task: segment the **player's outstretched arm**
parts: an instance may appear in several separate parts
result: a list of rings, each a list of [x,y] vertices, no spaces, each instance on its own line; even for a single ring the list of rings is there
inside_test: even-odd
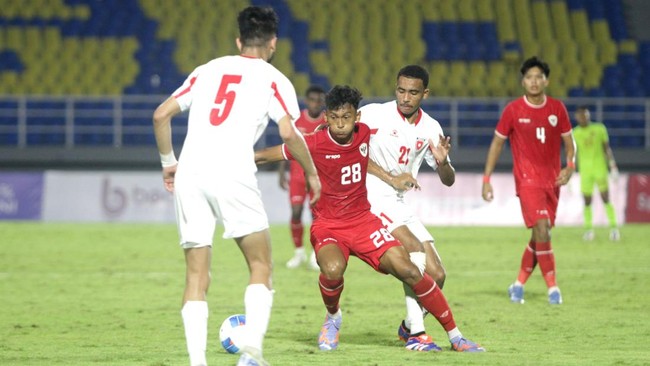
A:
[[[494,170],[497,161],[501,153],[506,140],[500,137],[495,134],[491,143],[486,160],[483,179],[482,190],[482,196],[485,201],[490,202],[493,200],[493,190],[490,181],[490,177]]]
[[[297,130],[293,124],[290,115],[287,115],[278,122],[280,135],[294,159],[300,164],[304,171],[307,182],[312,192],[312,198],[310,202],[312,204],[316,203],[320,197],[321,187],[320,180],[318,176],[317,171],[303,137]]]
[[[562,137],[565,149],[565,153],[567,161],[567,165],[560,172],[556,180],[556,186],[564,185],[568,183],[572,175],[575,170],[575,154],[576,150],[575,141],[571,133],[566,133],[568,134],[562,135]]]
[[[617,164],[614,157],[613,152],[608,141],[604,141],[603,144],[603,148],[607,157],[608,161],[610,175],[612,179],[617,180],[619,175]]]
[[[170,192],[173,192],[174,186],[174,178],[177,166],[177,161],[173,150],[171,128],[171,119],[177,114],[181,112],[180,106],[174,97],[170,97],[158,106],[153,115],[153,121],[154,133],[163,168],[162,172],[165,189]]]
[[[412,188],[421,189],[416,179],[409,173],[403,173],[399,175],[395,176],[392,175],[377,164],[370,158],[368,161],[368,173],[376,176],[384,182],[388,184],[392,187],[397,190],[403,191],[407,191]]]
[[[261,165],[285,160],[284,154],[282,152],[282,145],[278,145],[270,147],[255,152],[255,162],[257,165]]]

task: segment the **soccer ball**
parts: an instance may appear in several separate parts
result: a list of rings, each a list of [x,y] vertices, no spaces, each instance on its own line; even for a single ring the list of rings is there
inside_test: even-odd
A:
[[[232,315],[225,319],[221,325],[219,335],[221,344],[228,353],[234,354],[239,352],[242,344],[242,340],[246,321],[244,314],[238,314],[236,315]]]

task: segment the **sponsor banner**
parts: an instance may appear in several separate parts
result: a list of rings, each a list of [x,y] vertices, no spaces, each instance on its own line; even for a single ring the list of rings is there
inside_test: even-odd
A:
[[[638,223],[650,223],[650,175],[634,174],[629,177],[628,186],[628,191],[626,213],[627,222]]]
[[[494,193],[494,200],[489,203],[484,201],[481,196],[482,180],[482,174],[466,173],[457,173],[456,180],[452,187],[443,186],[436,174],[427,173],[418,176],[419,185],[423,188],[419,191],[412,191],[406,194],[405,200],[414,207],[417,216],[427,225],[464,225],[509,226],[524,225],[519,200],[515,193],[515,186],[512,174],[494,174],[491,179]],[[567,185],[561,188],[560,198],[556,221],[556,225],[582,225],[584,203],[580,188],[579,174],[575,174]],[[621,174],[617,181],[610,181],[610,198],[616,209],[619,222],[624,223],[625,188],[627,183],[627,175]],[[594,225],[606,225],[607,221],[602,202],[599,197],[594,197],[592,205],[593,209]]]
[[[37,173],[17,173],[0,173],[0,220],[37,220],[41,218],[41,210],[43,186],[43,174],[39,172]]]
[[[90,172],[48,171],[45,175],[45,195],[43,211],[43,220],[48,221],[113,222],[175,222],[175,212],[173,196],[164,189],[160,172]],[[290,216],[288,193],[279,188],[277,174],[271,173],[261,173],[258,177],[264,203],[271,223],[288,223]]]
[[[45,176],[45,196],[43,208],[43,220],[48,221],[134,222],[174,222],[175,218],[173,196],[164,189],[160,172],[90,172],[46,171]]]
[[[78,172],[48,171],[45,175],[42,219],[48,221],[143,222],[175,222],[173,196],[164,190],[160,172]],[[436,174],[426,173],[418,176],[422,190],[406,193],[406,199],[414,208],[417,216],[427,225],[455,225],[524,226],[519,201],[515,195],[514,180],[511,174],[495,174],[492,178],[495,197],[492,203],[484,202],[481,197],[482,174],[458,173],[455,184],[451,187],[443,186]],[[289,224],[291,214],[288,193],[279,187],[277,172],[259,172],[258,181],[270,224]],[[556,222],[557,225],[582,225],[584,204],[580,189],[579,175],[575,174],[567,186],[562,187]],[[610,182],[610,197],[616,209],[620,223],[625,223],[624,208],[626,198],[627,176],[623,173],[617,181]],[[607,221],[602,202],[597,194],[593,199],[594,225],[606,225]],[[306,203],[302,218],[306,224],[311,221],[310,211]]]

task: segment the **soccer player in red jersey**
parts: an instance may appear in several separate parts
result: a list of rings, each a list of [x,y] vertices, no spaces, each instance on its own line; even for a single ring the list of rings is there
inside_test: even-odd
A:
[[[282,160],[279,164],[278,168],[279,178],[279,183],[281,188],[289,191],[289,195],[291,206],[291,216],[290,227],[293,243],[295,247],[294,256],[285,264],[289,268],[296,268],[307,261],[307,257],[303,245],[303,238],[304,226],[302,220],[303,207],[309,191],[305,179],[304,171],[296,161],[289,161],[289,178],[287,182],[286,165],[286,161]],[[295,122],[295,126],[303,135],[314,132],[317,127],[325,123],[323,110],[325,98],[325,92],[321,86],[313,85],[306,90],[305,97],[306,108],[301,111],[301,115]],[[313,251],[308,264],[311,269],[319,270],[319,268]]]
[[[567,184],[575,168],[575,148],[571,125],[565,105],[560,101],[545,95],[550,70],[548,64],[536,57],[526,59],[521,68],[522,84],[525,90],[525,95],[506,106],[497,125],[494,137],[489,150],[485,166],[482,190],[483,199],[489,202],[493,200],[493,189],[490,183],[490,178],[506,140],[509,138],[513,157],[513,172],[515,179],[516,193],[520,200],[523,218],[527,227],[532,229],[532,235],[522,257],[521,266],[517,279],[508,289],[510,300],[515,303],[524,303],[523,286],[538,263],[548,289],[548,299],[550,304],[562,304],[562,296],[556,282],[555,260],[551,244],[551,229],[554,224],[560,191],[559,186]],[[567,163],[565,168],[561,167],[560,144],[564,144]]]
[[[319,287],[327,312],[318,340],[320,350],[330,351],[337,348],[342,317],[339,301],[344,285],[344,275],[350,254],[356,256],[379,272],[392,275],[410,286],[424,308],[436,317],[446,330],[456,328],[452,313],[439,287],[429,274],[423,273],[412,263],[406,250],[391,234],[378,217],[371,213],[366,188],[366,176],[369,164],[374,164],[369,158],[370,129],[366,124],[358,122],[360,115],[357,108],[362,97],[358,90],[347,86],[336,86],[327,94],[325,118],[329,127],[304,137],[321,180],[321,199],[313,207],[314,221],[311,227],[311,242],[315,250],[320,268]],[[284,144],[257,152],[255,157],[258,164],[294,158]],[[395,185],[402,189],[408,189],[418,182],[409,174],[404,174],[395,178]],[[483,350],[479,345],[474,348],[461,347],[464,351]]]

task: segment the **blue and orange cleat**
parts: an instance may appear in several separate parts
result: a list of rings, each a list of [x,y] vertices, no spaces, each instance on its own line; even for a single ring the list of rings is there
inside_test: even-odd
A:
[[[320,332],[318,341],[319,349],[323,351],[330,351],[335,349],[338,347],[339,339],[339,330],[342,322],[342,318],[340,309],[339,309],[337,318],[333,318],[328,315],[326,317]]]
[[[426,352],[438,352],[443,351],[438,345],[434,343],[432,337],[426,334],[421,334],[423,335],[415,336],[411,337],[407,340],[405,348],[408,350]]]
[[[524,302],[524,290],[523,286],[518,285],[514,284],[511,284],[508,289],[508,294],[511,302],[514,303],[523,304]]]
[[[410,329],[405,325],[405,321],[403,320],[398,328],[398,338],[404,342],[406,342],[409,340],[410,336]]]
[[[451,349],[458,352],[485,352],[485,349],[479,345],[465,338],[459,336],[450,340],[451,345]]]
[[[548,298],[549,304],[554,305],[558,305],[562,304],[562,298],[561,293],[559,289],[557,289],[548,294]]]

